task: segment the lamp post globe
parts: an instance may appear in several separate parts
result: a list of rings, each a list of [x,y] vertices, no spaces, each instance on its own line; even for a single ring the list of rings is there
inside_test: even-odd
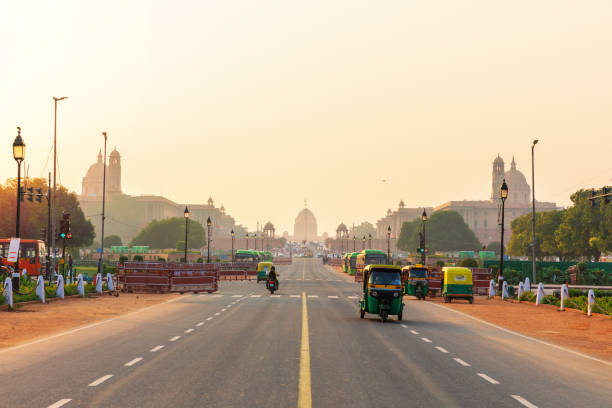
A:
[[[232,246],[231,255],[232,262],[234,262],[234,245],[235,233],[233,229],[231,231]]]
[[[207,248],[207,263],[210,263],[210,252],[211,234],[211,230],[212,222],[209,216],[207,219],[207,241],[208,239]]]
[[[424,208],[422,215],[422,221],[427,221],[428,219],[428,217],[425,209]]]

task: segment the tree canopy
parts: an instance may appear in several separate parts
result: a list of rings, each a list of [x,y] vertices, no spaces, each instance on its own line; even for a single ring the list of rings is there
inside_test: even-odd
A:
[[[177,242],[185,239],[185,222],[183,217],[175,217],[161,220],[153,220],[134,237],[132,241],[132,245],[147,245],[153,248],[159,249],[176,248]],[[202,225],[196,221],[190,219],[188,225],[188,246],[191,248],[199,248],[203,246],[205,242],[205,231]]]
[[[67,240],[67,247],[79,247],[91,245],[95,236],[94,228],[90,221],[86,219],[80,205],[76,194],[69,192],[64,186],[58,186],[56,190],[56,211],[57,227],[55,231],[59,231],[59,223],[64,211],[70,214],[70,227],[73,239]],[[26,198],[21,202],[20,227],[20,234],[22,238],[31,239],[42,239],[41,230],[48,228],[48,212],[47,201],[44,196],[39,204],[34,196],[33,203]],[[0,220],[0,236],[11,237],[15,236],[16,215],[17,179],[9,179],[4,185],[0,185],[0,207],[3,211]],[[33,187],[36,194],[36,188],[41,188],[44,195],[48,188],[46,178],[30,178],[26,184],[22,179],[22,187]]]
[[[370,234],[374,237],[376,236],[376,227],[372,223],[365,221],[351,229],[352,231],[350,232],[351,238],[354,236],[358,239],[365,237],[368,238]]]
[[[580,190],[571,195],[572,207],[559,211],[536,212],[536,258],[557,257],[563,260],[583,258],[590,259],[598,259],[602,252],[612,252],[612,204],[601,204],[592,206],[589,200],[590,191]],[[531,214],[516,218],[512,223],[512,235],[508,248],[508,254],[518,256],[531,256]]]
[[[112,246],[121,246],[122,242],[121,238],[117,235],[110,235],[104,238],[104,246],[105,248],[109,248]]]
[[[426,223],[426,245],[430,253],[441,251],[477,250],[481,248],[481,245],[474,233],[468,226],[463,219],[460,214],[454,211],[438,211],[433,214]],[[403,224],[397,244],[398,248],[407,251],[415,251],[419,244],[419,234],[421,230],[421,220],[418,218],[414,220]]]

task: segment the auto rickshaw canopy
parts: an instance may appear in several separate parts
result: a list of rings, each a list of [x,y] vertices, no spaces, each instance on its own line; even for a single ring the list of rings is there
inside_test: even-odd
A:
[[[461,267],[443,267],[442,271],[444,275],[444,283],[447,284],[472,285],[472,273],[469,268]]]

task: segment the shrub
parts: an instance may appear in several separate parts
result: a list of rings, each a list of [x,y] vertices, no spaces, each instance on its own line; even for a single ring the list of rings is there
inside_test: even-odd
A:
[[[466,258],[462,260],[460,264],[461,267],[478,267],[478,263],[475,259],[471,258]]]
[[[122,255],[119,258],[119,263],[124,263],[124,262],[128,261],[128,256]]]
[[[203,264],[203,258],[199,257],[196,262],[201,264],[202,262]]]
[[[143,256],[139,255],[134,255],[133,257],[133,261],[137,262],[141,262],[145,260],[144,259]]]
[[[444,267],[445,265],[444,261],[438,260],[440,261],[436,261],[436,266],[440,267]]]

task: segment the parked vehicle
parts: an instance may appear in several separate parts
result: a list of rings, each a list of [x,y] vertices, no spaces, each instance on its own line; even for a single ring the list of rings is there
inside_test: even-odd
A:
[[[44,272],[44,267],[46,263],[47,250],[44,241],[31,239],[21,239],[18,261],[19,269],[19,273],[26,269],[28,275],[33,276],[37,276]],[[11,238],[0,238],[0,262],[4,265],[9,265],[14,267],[14,263],[7,260]]]
[[[463,267],[444,267],[442,270],[443,275],[442,286],[442,293],[445,303],[449,303],[454,299],[467,299],[471,305],[473,302],[473,288],[472,273],[470,269]]]
[[[424,300],[429,290],[428,286],[429,268],[421,264],[414,265],[410,265],[402,268],[402,279],[404,283],[404,291],[406,295],[416,296],[420,300]]]

